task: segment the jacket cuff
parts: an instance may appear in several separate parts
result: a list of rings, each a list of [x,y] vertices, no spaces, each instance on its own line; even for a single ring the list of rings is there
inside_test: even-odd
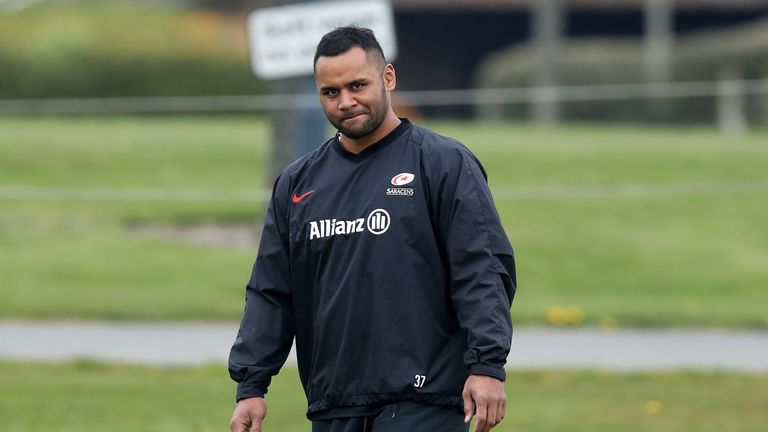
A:
[[[250,385],[242,385],[242,383],[238,385],[236,395],[236,403],[243,399],[255,397],[264,397],[268,390],[256,386]]]
[[[506,373],[503,367],[489,366],[490,365],[473,364],[469,368],[470,375],[481,375],[493,377],[503,382],[506,378]]]

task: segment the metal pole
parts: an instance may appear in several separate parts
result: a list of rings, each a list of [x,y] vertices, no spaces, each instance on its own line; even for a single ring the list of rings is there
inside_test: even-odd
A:
[[[644,8],[645,24],[645,56],[644,60],[646,80],[653,82],[663,82],[669,80],[671,73],[671,62],[673,35],[673,26],[672,7],[669,0],[645,0]]]
[[[296,146],[295,159],[309,153],[316,148],[328,138],[329,132],[329,123],[324,113],[319,104],[319,99],[315,106],[302,108],[296,112],[298,127],[298,135],[296,139]],[[317,93],[314,77],[309,77],[303,81],[303,92],[313,94]]]
[[[271,165],[268,171],[268,184],[271,185],[279,172],[293,161],[310,152],[316,148],[328,138],[329,134],[327,120],[318,102],[318,104],[289,110],[275,110],[271,113],[272,137]],[[274,94],[293,94],[316,93],[314,76],[290,78],[275,81],[272,86]],[[316,0],[304,0],[304,2],[311,2]]]
[[[719,127],[722,133],[732,135],[739,135],[745,133],[748,129],[745,111],[744,89],[740,82],[737,70],[733,67],[725,67],[719,72],[720,78],[718,89],[717,108]]]
[[[309,153],[325,140],[328,128],[328,123],[319,103],[313,107],[302,108],[295,113],[298,129],[298,135],[296,138],[295,159]],[[301,86],[304,92],[316,94],[316,88],[314,76],[307,77]],[[305,3],[310,3],[318,0],[304,0]]]
[[[645,25],[644,44],[644,65],[645,81],[654,83],[671,81],[672,75],[672,50],[674,34],[673,21],[673,8],[670,0],[644,0],[644,21]],[[659,119],[667,116],[672,108],[669,100],[654,100],[649,98],[646,103],[649,116]]]
[[[536,101],[533,106],[533,118],[537,123],[548,124],[554,123],[560,120],[561,114],[559,97],[551,89],[558,87],[560,82],[560,61],[563,26],[563,0],[531,0],[534,8],[534,42],[536,49],[537,66],[535,79],[536,87]]]

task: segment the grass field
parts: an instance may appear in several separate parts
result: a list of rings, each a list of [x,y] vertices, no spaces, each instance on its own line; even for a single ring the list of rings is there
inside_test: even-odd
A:
[[[591,432],[600,430],[661,432],[670,431],[762,431],[768,422],[768,376],[690,373],[658,374],[619,374],[588,372],[526,372],[510,374],[507,384],[508,407],[506,420],[495,431],[556,431]],[[228,381],[224,367],[157,369],[83,363],[60,365],[0,363],[0,428],[3,432],[74,431],[218,431],[226,429],[233,407],[234,384]],[[290,368],[277,376],[268,395],[268,415],[264,430],[287,432],[308,431],[308,422],[304,416],[306,405],[296,371]]]
[[[552,319],[553,306],[577,310],[573,323],[630,326],[712,326],[768,328],[768,229],[768,132],[728,138],[708,129],[651,129],[635,127],[573,126],[547,130],[522,125],[445,122],[427,124],[437,131],[460,138],[479,156],[487,170],[502,218],[517,254],[520,286],[512,314],[517,323],[540,324]],[[238,319],[242,310],[243,290],[256,250],[199,245],[138,235],[131,229],[138,226],[190,226],[205,224],[257,226],[264,202],[244,199],[239,201],[107,200],[9,198],[0,199],[0,317],[36,318],[63,317],[142,319]],[[264,120],[251,117],[79,117],[75,118],[0,118],[0,196],[9,186],[194,189],[225,192],[257,190],[265,186],[268,132]]]

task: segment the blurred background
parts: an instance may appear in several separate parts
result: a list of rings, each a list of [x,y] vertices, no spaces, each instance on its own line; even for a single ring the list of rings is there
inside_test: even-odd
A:
[[[307,76],[263,79],[251,72],[247,20],[253,10],[308,2],[238,0],[0,0],[0,431],[226,430],[234,403],[234,387],[225,370],[226,350],[233,340],[274,174],[297,156],[330,137]],[[613,335],[643,353],[643,346],[673,336],[670,353],[686,342],[714,335],[727,341],[750,337],[768,341],[768,1],[759,0],[391,0],[399,88],[393,96],[398,114],[464,142],[483,162],[503,222],[517,255],[520,285],[512,312],[519,334],[560,335]],[[495,430],[558,431],[626,430],[631,431],[763,431],[768,423],[768,356],[764,350],[731,352],[735,357],[757,362],[751,369],[707,364],[666,364],[660,352],[659,368],[631,367],[633,353],[609,367],[567,366],[572,360],[566,348],[549,364],[518,364],[508,380],[509,405],[506,420]],[[305,402],[294,366],[289,361],[270,389],[267,431],[306,431]],[[127,331],[139,330],[135,347],[120,341]],[[216,351],[210,359],[193,360],[195,349]],[[710,352],[713,359],[730,350],[713,344]],[[189,353],[172,348],[188,342]]]

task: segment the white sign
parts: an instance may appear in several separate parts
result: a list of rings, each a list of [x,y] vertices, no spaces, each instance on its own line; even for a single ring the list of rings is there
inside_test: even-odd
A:
[[[340,1],[318,2],[260,9],[251,13],[248,19],[248,30],[250,42],[252,69],[258,77],[267,79],[284,78],[294,76],[309,75],[313,74],[313,60],[317,44],[326,33],[337,27],[355,25],[372,29],[389,62],[396,56],[396,45],[392,10],[390,2],[386,0],[357,0],[355,1]]]

